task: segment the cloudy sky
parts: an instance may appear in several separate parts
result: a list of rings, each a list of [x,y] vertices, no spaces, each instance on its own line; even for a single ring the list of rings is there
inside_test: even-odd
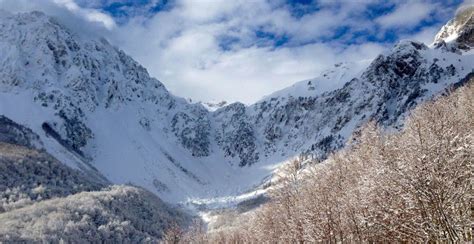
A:
[[[159,79],[176,95],[203,101],[239,101],[250,103],[272,92],[286,87],[300,80],[316,77],[322,71],[339,62],[348,61],[369,60],[401,39],[413,39],[430,44],[436,32],[454,13],[458,7],[464,4],[473,4],[474,0],[446,0],[442,1],[394,0],[379,1],[373,0],[0,0],[0,7],[12,12],[40,10],[57,17],[76,31],[90,36],[101,35],[129,54],[147,68],[151,75]]]

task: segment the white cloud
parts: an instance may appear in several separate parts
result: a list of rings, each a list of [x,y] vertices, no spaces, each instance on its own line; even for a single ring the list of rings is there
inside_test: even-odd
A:
[[[442,22],[435,25],[431,26],[424,27],[414,33],[406,34],[400,36],[404,39],[416,40],[425,43],[426,45],[430,45],[433,43],[435,35],[438,33],[441,27],[446,23]],[[441,17],[441,16],[445,19],[449,19],[454,17],[455,13],[466,7],[470,6],[474,6],[474,0],[464,0],[464,2],[459,5],[457,9],[451,7],[449,8],[437,8],[436,13],[437,17]]]
[[[339,27],[350,27],[354,32],[372,27],[374,23],[360,17],[371,0],[359,1],[323,1],[318,3],[321,10],[299,17],[293,15],[288,7],[279,1],[254,0],[250,2],[245,0],[179,0],[173,3],[173,7],[150,16],[134,16],[122,25],[116,25],[112,17],[94,8],[110,2],[109,0],[81,1],[65,0],[0,0],[1,7],[16,11],[24,11],[38,9],[58,17],[78,32],[104,35],[115,45],[124,50],[148,69],[151,75],[161,80],[174,94],[199,100],[220,100],[253,102],[270,93],[290,85],[297,81],[317,76],[320,72],[338,62],[373,58],[385,48],[382,44],[368,43],[364,40],[350,46],[339,44],[351,37],[350,33],[339,41],[328,42],[314,41],[318,38],[331,38]],[[395,11],[376,20],[379,24],[387,28],[412,25],[426,18],[433,11],[432,6],[421,2],[405,2],[397,6]],[[264,39],[255,37],[257,30],[264,34],[271,33],[276,36],[288,38],[288,45],[274,48],[272,38]],[[426,40],[431,30],[426,29],[413,37]],[[224,49],[222,43],[223,39],[229,41]],[[423,11],[422,6],[431,7]]]
[[[92,22],[97,22],[102,24],[108,29],[112,29],[116,26],[115,22],[112,17],[95,9],[91,9],[83,8],[79,7],[73,0],[53,0],[53,2],[60,6],[64,7],[72,12],[77,14]]]
[[[382,28],[413,27],[418,24],[423,20],[429,18],[431,13],[435,10],[436,4],[420,1],[408,1],[400,4],[392,12],[377,18],[376,21]]]
[[[134,19],[114,33],[113,39],[118,41],[120,46],[148,68],[153,76],[158,77],[175,94],[199,100],[219,100],[242,101],[248,103],[258,100],[263,96],[292,84],[297,81],[315,77],[323,70],[338,62],[373,58],[384,48],[380,44],[364,44],[347,47],[324,43],[301,44],[318,37],[331,36],[338,26],[350,17],[351,11],[360,11],[364,7],[360,4],[354,5],[348,4],[343,8],[317,12],[301,18],[293,17],[288,9],[266,1],[215,1],[209,2],[185,0],[177,3],[176,7],[168,11],[160,12],[150,19]],[[292,46],[276,48],[256,42],[255,30],[289,36]],[[221,37],[230,38],[238,38],[238,42],[224,50],[220,45]],[[136,40],[143,40],[138,46]]]
[[[2,9],[13,13],[22,12],[27,12],[35,10],[43,12],[59,20],[60,23],[64,25],[69,29],[76,33],[81,37],[86,38],[96,38],[102,36],[107,36],[110,31],[102,22],[94,21],[91,19],[80,13],[83,10],[74,12],[68,9],[64,5],[59,5],[51,0],[0,0],[0,9]]]
[[[460,9],[466,7],[473,6],[474,4],[474,0],[464,0],[460,7],[458,8]]]
[[[241,6],[244,2],[237,0],[233,1],[223,0],[202,0],[198,1],[192,0],[183,0],[178,2],[177,6],[181,9],[180,15],[194,21],[202,22],[206,22],[216,20],[224,17],[229,15]]]
[[[81,8],[72,0],[0,0],[0,8],[12,12],[22,12],[36,10],[42,11],[58,18],[69,27],[71,27],[81,33],[79,26],[75,26],[78,21],[84,20],[88,22],[94,22],[99,24],[101,26],[94,26],[83,22],[82,28],[93,29],[104,27],[110,30],[116,27],[115,21],[110,16],[95,9]]]
[[[419,41],[425,43],[426,45],[430,45],[433,43],[434,39],[434,37],[438,32],[440,28],[436,26],[432,27],[429,27],[421,29],[420,31],[410,35],[403,36],[404,39],[407,39]]]
[[[310,44],[293,48],[282,48],[274,49],[266,47],[253,47],[227,52],[220,51],[216,45],[203,39],[190,45],[189,41],[198,39],[180,37],[167,48],[162,49],[159,55],[144,58],[142,62],[147,63],[151,66],[160,68],[151,71],[153,75],[160,77],[174,93],[197,99],[207,99],[251,102],[257,100],[265,95],[288,86],[297,81],[314,77],[322,71],[337,62],[344,61],[353,61],[373,58],[382,51],[383,46],[376,44],[368,44],[352,46],[348,48],[334,47],[324,44]]]

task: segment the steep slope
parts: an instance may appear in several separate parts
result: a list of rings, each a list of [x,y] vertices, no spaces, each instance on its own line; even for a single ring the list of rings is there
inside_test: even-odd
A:
[[[468,50],[474,46],[474,39],[473,35],[474,31],[474,6],[466,6],[460,9],[459,9],[455,17],[442,27],[435,37],[434,45],[438,47],[451,48],[451,50],[456,50],[456,48],[466,50]]]
[[[447,52],[440,49],[431,49],[421,43],[405,41],[397,44],[393,49],[378,57],[360,74],[347,79],[342,88],[331,90],[323,90],[321,94],[296,96],[272,96],[251,106],[247,111],[253,118],[251,123],[256,125],[256,130],[265,137],[263,148],[257,151],[269,154],[276,153],[282,153],[293,155],[304,150],[324,158],[327,153],[342,146],[350,134],[360,125],[373,118],[386,126],[397,126],[407,112],[416,105],[471,75],[474,63],[473,56]]]
[[[44,152],[9,143],[0,142],[0,213],[5,212],[51,198],[62,197],[81,192],[99,190],[109,184],[109,183],[88,176],[78,171],[71,169]]]
[[[0,76],[0,113],[30,128],[39,135],[46,149],[56,157],[70,166],[85,165],[93,165],[114,182],[122,183],[133,182],[153,190],[167,192],[171,195],[183,191],[189,193],[193,191],[192,186],[203,185],[205,181],[197,177],[193,171],[194,155],[200,156],[210,154],[209,138],[205,138],[210,127],[205,125],[207,112],[201,105],[190,105],[183,99],[172,96],[158,80],[149,77],[145,69],[119,50],[113,47],[104,40],[95,40],[73,34],[53,19],[39,12],[13,15],[3,13],[0,18],[0,50],[2,50]],[[201,170],[200,174],[206,176],[206,168],[194,167]],[[187,186],[169,190],[169,186]],[[197,124],[189,119],[200,117]]]
[[[173,224],[185,225],[190,221],[190,216],[169,206],[151,193],[137,187],[112,185],[103,179],[90,172],[86,173],[72,169],[45,152],[33,148],[29,139],[13,142],[10,138],[39,138],[32,131],[2,116],[2,125],[0,133],[0,243],[40,243],[44,242],[55,243],[62,241],[69,242],[95,242],[99,240],[115,242],[157,242],[162,236],[163,232]]]
[[[162,238],[164,231],[174,223],[181,223],[185,221],[189,221],[187,216],[169,207],[154,195],[150,193],[134,187],[124,186],[113,186],[99,191],[89,192],[83,192],[65,197],[41,201],[35,204],[0,214],[0,241],[8,243],[29,242],[41,242],[56,243],[62,241],[67,243],[104,241],[126,243],[156,243]]]
[[[303,81],[269,96],[250,106],[239,103],[230,104],[211,112],[200,104],[192,104],[169,93],[161,82],[150,77],[145,69],[124,53],[103,40],[78,36],[42,13],[33,12],[14,15],[3,13],[0,18],[0,113],[28,127],[39,136],[39,141],[48,152],[71,167],[96,169],[114,183],[132,183],[145,187],[166,200],[175,202],[192,201],[197,198],[212,198],[233,195],[247,190],[261,183],[281,161],[303,154],[323,159],[330,152],[343,146],[348,137],[362,124],[373,119],[388,127],[398,127],[411,108],[462,81],[473,74],[474,59],[469,45],[455,46],[437,45],[431,48],[417,42],[403,41],[369,63],[339,64],[314,79]],[[472,17],[455,31],[462,33],[462,40],[472,40]]]

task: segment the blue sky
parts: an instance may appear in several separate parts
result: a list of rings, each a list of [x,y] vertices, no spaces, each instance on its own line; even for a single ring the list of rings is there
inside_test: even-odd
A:
[[[134,0],[0,0],[0,7],[15,11],[38,9],[63,19],[67,22],[73,22],[67,15],[83,20],[79,28],[71,24],[78,32],[86,30],[106,37],[115,45],[124,50],[148,69],[151,75],[159,79],[175,94],[196,100],[233,101],[253,102],[265,95],[288,86],[297,81],[314,77],[337,62],[353,62],[372,59],[401,39],[414,39],[429,44],[440,27],[452,17],[458,7],[463,4],[473,4],[473,0],[446,0],[442,1],[422,0],[389,0],[385,1],[369,0]]]
[[[272,3],[273,10],[284,9],[295,19],[301,19],[327,9],[337,14],[348,3],[365,6],[353,12],[350,18],[355,21],[370,21],[393,13],[403,4],[408,5],[407,10],[416,5],[425,11],[418,12],[413,23],[402,25],[400,30],[397,25],[387,26],[393,28],[385,28],[379,25],[372,25],[373,29],[360,30],[346,22],[342,22],[328,35],[323,37],[317,36],[304,42],[328,42],[336,40],[348,44],[356,42],[373,41],[389,43],[393,43],[405,35],[414,34],[425,28],[444,24],[451,16],[453,12],[464,1],[460,0],[428,1],[376,1],[364,0],[328,1],[306,0],[292,0],[278,1],[266,1]],[[179,1],[173,0],[103,0],[99,1],[77,0],[78,5],[82,7],[99,9],[113,17],[118,24],[124,24],[136,17],[143,17],[150,18],[160,12],[166,12],[179,7]],[[285,33],[280,33],[270,30],[263,25],[255,28],[256,43],[268,43],[276,47],[288,45],[296,45],[305,43],[292,43],[292,36]],[[223,38],[221,38],[223,48],[228,45],[229,39],[238,42],[238,38]],[[192,0],[203,2],[207,5],[213,5],[214,0]],[[248,0],[241,3],[245,5],[252,5],[256,1]],[[222,16],[220,21],[226,21],[226,16]]]

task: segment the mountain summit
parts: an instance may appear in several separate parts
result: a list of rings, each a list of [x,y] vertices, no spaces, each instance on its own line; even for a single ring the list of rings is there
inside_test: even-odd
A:
[[[466,50],[468,50],[474,47],[474,6],[469,6],[459,9],[454,18],[450,20],[447,24],[442,27],[435,37],[434,44],[438,46],[446,45],[447,43],[454,42],[457,46],[459,48]]]

